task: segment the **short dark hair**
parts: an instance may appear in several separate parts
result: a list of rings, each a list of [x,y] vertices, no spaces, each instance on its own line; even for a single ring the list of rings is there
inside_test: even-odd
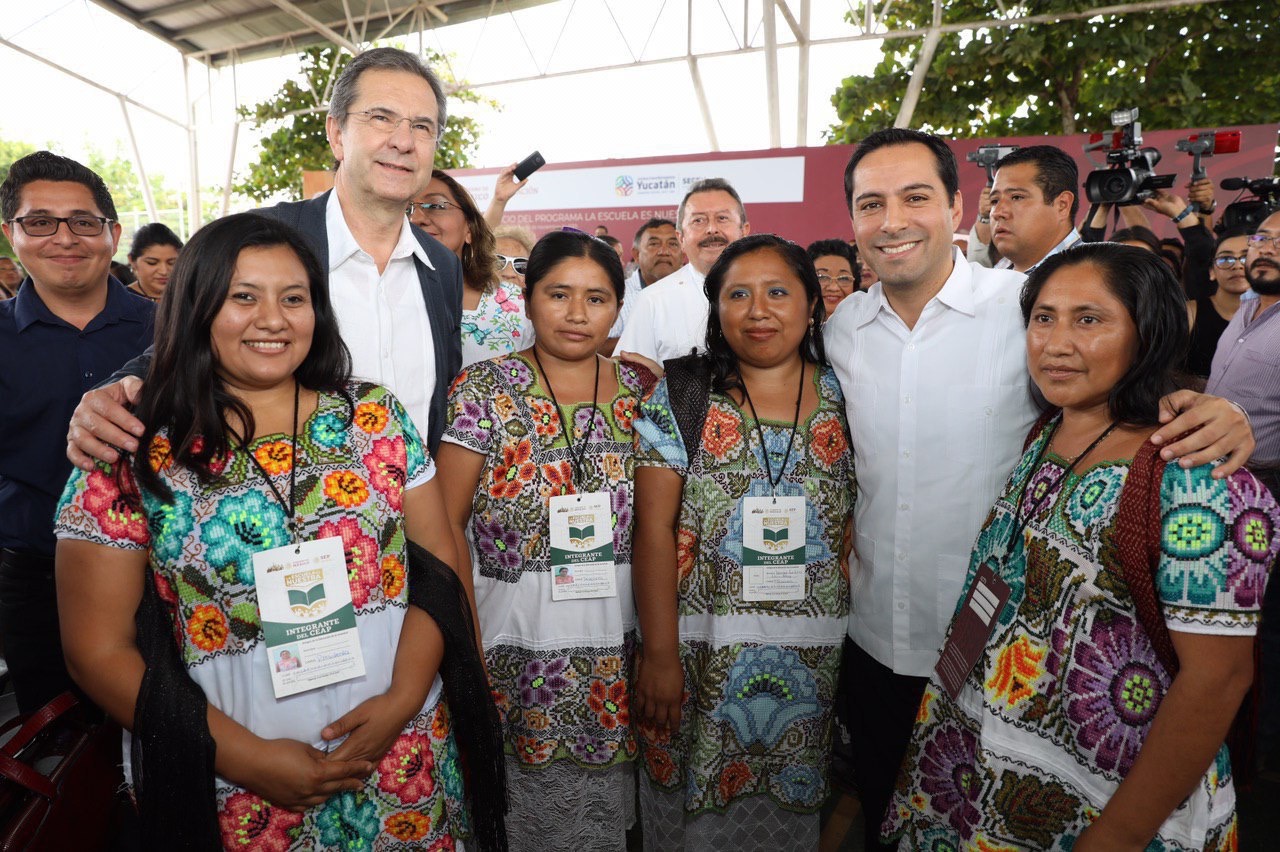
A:
[[[1018,148],[998,161],[995,167],[996,172],[1007,166],[1029,163],[1036,167],[1035,183],[1041,190],[1045,203],[1050,204],[1063,192],[1072,192],[1072,200],[1069,215],[1073,227],[1079,208],[1079,175],[1077,165],[1073,158],[1054,145],[1033,145]]]
[[[228,413],[239,421],[244,442],[254,434],[254,419],[248,407],[227,390],[218,373],[210,330],[225,302],[239,256],[244,249],[283,246],[293,251],[306,271],[315,321],[310,350],[293,374],[302,387],[345,395],[351,369],[350,352],[342,339],[330,299],[324,270],[304,237],[290,226],[256,213],[241,213],[218,219],[197,231],[180,255],[157,312],[154,351],[136,412],[146,427],[131,465],[135,479],[147,490],[170,501],[172,494],[152,468],[147,450],[158,431],[166,428],[174,460],[208,479],[214,458],[225,457],[229,449]]]
[[[334,84],[328,113],[344,125],[358,92],[358,78],[367,70],[383,70],[400,71],[420,76],[428,83],[437,102],[437,140],[443,135],[447,120],[447,108],[446,95],[442,84],[437,75],[416,55],[397,48],[381,47],[362,52],[348,61]]]
[[[657,217],[652,217],[645,222],[637,231],[633,240],[633,246],[639,247],[644,234],[649,230],[666,226],[674,227],[678,232],[679,229],[675,222],[669,219]]]
[[[128,256],[131,261],[135,260],[151,247],[157,245],[167,245],[179,250],[183,249],[183,244],[179,237],[168,227],[162,223],[149,223],[139,228],[135,233]]]
[[[939,177],[947,194],[949,204],[953,204],[959,188],[958,168],[955,157],[947,144],[941,137],[920,131],[902,128],[887,128],[871,133],[858,144],[850,158],[844,173],[844,187],[847,210],[852,210],[854,172],[859,162],[869,154],[881,148],[916,143],[924,145],[934,156]]]
[[[525,275],[524,295],[526,302],[531,301],[535,285],[548,275],[555,266],[564,260],[572,258],[587,258],[601,267],[608,277],[616,295],[620,308],[625,294],[625,278],[620,259],[616,251],[600,238],[577,230],[559,230],[549,232],[538,240],[529,254]]]
[[[800,345],[801,358],[811,363],[826,364],[825,346],[822,334],[822,326],[826,318],[825,305],[816,271],[805,249],[774,234],[762,233],[743,237],[727,245],[708,272],[704,284],[704,291],[710,304],[705,341],[707,357],[711,363],[713,389],[720,393],[742,386],[737,355],[728,344],[719,316],[719,295],[731,265],[739,259],[756,252],[771,251],[777,254],[793,271],[804,287],[806,297],[813,306],[810,316],[810,324]]]
[[[701,179],[693,184],[682,199],[678,206],[676,226],[678,230],[682,228],[683,224],[685,208],[690,197],[695,194],[706,192],[721,191],[730,195],[737,204],[741,224],[747,223],[747,217],[743,203],[738,193],[727,180],[717,177]]]
[[[598,236],[598,238],[604,241],[617,251],[622,245],[620,240],[606,232],[606,233]]]
[[[1158,238],[1155,233],[1148,228],[1139,225],[1117,230],[1107,239],[1111,242],[1118,243],[1129,241],[1141,242],[1150,247],[1151,253],[1160,254],[1161,246]]]
[[[1180,371],[1189,343],[1189,326],[1184,292],[1166,263],[1156,254],[1131,246],[1108,242],[1082,244],[1050,256],[1031,272],[1022,289],[1020,303],[1025,326],[1029,324],[1033,308],[1045,284],[1056,273],[1076,266],[1091,265],[1098,269],[1108,289],[1125,307],[1137,330],[1138,351],[1134,361],[1110,391],[1108,405],[1111,417],[1120,422],[1135,425],[1156,425],[1158,420],[1160,398],[1182,386]]]
[[[5,181],[0,186],[0,214],[7,223],[16,217],[20,206],[22,189],[28,184],[35,181],[71,182],[82,184],[90,191],[95,203],[105,218],[115,221],[119,218],[110,192],[100,176],[77,161],[43,150],[27,155],[12,163]]]
[[[468,191],[452,177],[442,170],[433,168],[432,178],[440,180],[446,185],[465,218],[472,240],[461,247],[460,258],[464,281],[474,289],[488,290],[496,279],[495,265],[496,261],[496,239],[487,222]]]
[[[1254,234],[1254,228],[1243,225],[1237,225],[1230,228],[1224,229],[1221,233],[1217,234],[1214,248],[1215,254],[1225,240],[1240,237],[1246,237]]]
[[[846,241],[835,238],[813,241],[806,249],[808,256],[815,264],[820,257],[829,256],[837,256],[846,259],[851,267],[855,284],[855,290],[861,290],[861,272],[855,249]]]

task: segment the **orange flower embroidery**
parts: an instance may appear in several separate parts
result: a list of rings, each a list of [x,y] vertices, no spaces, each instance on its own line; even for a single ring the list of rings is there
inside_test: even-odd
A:
[[[621,430],[629,433],[632,429],[632,423],[635,416],[637,403],[635,397],[626,397],[616,400],[612,410],[616,422]]]
[[[713,404],[708,411],[703,431],[703,447],[718,460],[725,460],[741,443],[741,421]]]
[[[537,433],[541,436],[548,437],[553,437],[560,432],[560,418],[555,406],[549,402],[542,400],[532,400],[533,419]]]
[[[1025,636],[1021,636],[1003,649],[998,656],[994,673],[985,685],[995,699],[1003,699],[1007,707],[1012,707],[1035,694],[1034,683],[1045,673],[1041,663],[1048,649],[1033,646]]]
[[[572,465],[567,461],[562,461],[544,465],[542,470],[546,485],[542,488],[543,497],[576,493],[572,478]]]
[[[385,597],[389,600],[394,600],[399,596],[405,585],[405,568],[398,558],[392,555],[388,555],[381,560],[381,584]]]
[[[415,811],[406,811],[389,815],[383,823],[387,832],[403,842],[417,841],[423,839],[429,831],[431,826],[430,819],[425,815]]]
[[[164,471],[171,467],[173,463],[171,443],[161,435],[154,436],[150,445],[148,455],[149,463],[153,471],[158,472]]]
[[[532,764],[544,763],[549,759],[553,749],[553,743],[525,736],[516,736],[516,754],[521,763]]]
[[[365,402],[355,408],[354,423],[363,431],[370,434],[380,432],[385,428],[389,415],[388,409],[383,405],[372,402]]]
[[[324,479],[324,494],[340,505],[349,508],[363,504],[367,499],[369,495],[368,487],[363,479],[352,471],[339,471],[327,475]]]
[[[721,775],[718,785],[718,790],[721,802],[728,803],[754,779],[753,773],[746,763],[739,761],[733,761],[726,766]]]
[[[603,681],[596,680],[591,683],[590,693],[587,699],[588,707],[595,713],[601,726],[607,730],[626,725],[629,720],[628,700],[625,683],[620,680],[606,685]]]
[[[228,633],[228,626],[222,613],[215,605],[204,604],[195,607],[192,615],[188,621],[187,630],[194,645],[207,652],[211,652],[221,649],[225,644]]]
[[[645,753],[646,765],[649,773],[657,783],[664,786],[670,784],[676,773],[676,767],[670,756],[664,750],[657,748],[646,748]]]
[[[448,735],[450,728],[450,720],[448,712],[442,701],[437,707],[432,720],[432,726],[431,735],[434,740],[442,740]]]
[[[524,484],[533,478],[537,470],[536,466],[531,462],[532,454],[532,446],[531,441],[525,440],[513,446],[509,444],[503,447],[503,462],[495,466],[489,491],[490,495],[496,498],[512,499],[519,495]]]
[[[829,469],[836,465],[848,451],[848,443],[843,429],[838,418],[833,416],[816,423],[812,430],[810,448],[812,454],[823,467]]]
[[[677,553],[678,582],[683,582],[693,570],[695,559],[697,543],[697,536],[690,530],[682,526],[678,529],[676,541]]]
[[[272,441],[262,445],[254,451],[254,457],[263,468],[271,475],[279,475],[287,472],[291,469],[293,462],[293,449],[290,443],[283,441]]]

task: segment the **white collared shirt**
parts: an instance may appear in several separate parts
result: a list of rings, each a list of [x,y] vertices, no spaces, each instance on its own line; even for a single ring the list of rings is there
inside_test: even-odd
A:
[[[638,267],[626,277],[623,302],[619,310],[618,316],[608,335],[611,338],[620,338],[625,329],[630,316],[633,310],[639,294],[644,288],[640,271]]]
[[[705,276],[690,263],[642,290],[635,297],[635,303],[615,350],[636,353],[659,363],[687,355],[695,348],[700,351],[705,348],[706,326],[709,307],[703,288]]]
[[[1043,257],[1027,269],[1024,274],[1028,274],[1050,257],[1082,243],[1082,238],[1076,229],[1072,228],[1066,237]],[[1013,260],[1003,256],[995,265],[995,269],[1002,269],[1013,270]]]
[[[910,330],[888,304],[881,282],[844,300],[824,328],[827,354],[843,387],[858,476],[858,498],[855,516],[856,552],[850,558],[852,602],[847,634],[865,651],[900,675],[928,676],[936,663],[945,629],[953,615],[976,536],[999,491],[1021,455],[1022,444],[1038,413],[1026,368],[1025,333],[1018,300],[1023,274],[969,264],[957,250],[952,273]]]
[[[404,406],[425,442],[430,418],[430,404],[437,381],[432,332],[414,258],[434,269],[426,252],[416,238],[406,217],[386,270],[379,274],[375,260],[358,245],[345,220],[336,189],[329,196],[326,211],[329,263],[329,291],[343,340],[351,351],[354,375],[389,387]]]

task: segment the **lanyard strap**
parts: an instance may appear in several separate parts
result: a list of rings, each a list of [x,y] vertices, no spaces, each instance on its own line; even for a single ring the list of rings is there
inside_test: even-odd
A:
[[[1017,538],[1021,536],[1026,527],[1047,498],[1070,474],[1080,460],[1084,458],[1106,439],[1119,424],[1119,421],[1114,421],[1090,443],[1088,447],[1071,461],[1059,477],[1047,486],[1043,494],[1032,503],[1024,516],[1020,511],[1028,487],[1038,472],[1043,459],[1061,423],[1061,419],[1054,425],[1053,430],[1040,448],[1027,479],[1023,484],[1013,508],[1014,512],[1015,526],[1011,533],[1007,548],[1008,552],[1012,553]]]
[[[541,363],[535,346],[532,351],[535,362],[561,421],[572,462],[572,478],[575,488],[581,488],[580,473],[581,464],[585,456],[586,448],[598,411],[597,406],[600,369],[600,355],[595,355],[595,378],[593,389],[591,416],[575,453],[572,421],[566,419],[551,384],[549,376]]]
[[[287,502],[253,452],[249,451],[247,444],[242,442],[240,447],[247,455],[251,463],[262,475],[266,483],[286,514],[292,543],[299,543],[299,524],[296,514],[296,500],[297,440],[300,391],[300,385],[295,381],[295,390],[292,431],[290,437],[290,469],[289,498]]]
[[[776,479],[774,477],[761,423],[744,380],[741,381],[742,392],[753,417],[761,446],[761,450],[772,495],[783,477],[791,454],[798,425],[804,386],[805,362],[802,360],[793,422],[788,441],[786,453]]]

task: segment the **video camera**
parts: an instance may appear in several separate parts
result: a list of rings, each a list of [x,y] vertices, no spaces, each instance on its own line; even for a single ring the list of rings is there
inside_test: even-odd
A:
[[[1017,145],[1006,146],[994,145],[984,145],[966,155],[967,161],[975,163],[987,170],[988,186],[993,184],[996,165],[1004,157],[1018,149]]]
[[[1242,195],[1224,209],[1222,217],[1215,225],[1214,230],[1219,233],[1236,228],[1247,228],[1251,233],[1265,219],[1280,208],[1280,179],[1274,177],[1255,179],[1237,177],[1223,179],[1220,183],[1221,188],[1230,191],[1240,191]],[[1246,192],[1253,197],[1244,197]]]
[[[1140,111],[1135,108],[1112,111],[1111,117],[1115,130],[1108,134],[1094,133],[1084,147],[1085,152],[1106,149],[1106,164],[1089,175],[1085,183],[1086,196],[1091,203],[1107,203],[1120,206],[1137,204],[1153,196],[1156,189],[1168,189],[1174,185],[1175,175],[1156,175],[1154,170],[1162,156],[1155,147],[1142,147],[1141,125],[1137,120]]]
[[[1207,177],[1207,172],[1202,163],[1202,157],[1218,154],[1236,153],[1240,150],[1241,136],[1240,131],[1215,131],[1210,133],[1196,134],[1176,142],[1176,150],[1192,154],[1193,158],[1191,181],[1201,180]],[[1191,206],[1197,213],[1201,209],[1199,204],[1193,202]]]

